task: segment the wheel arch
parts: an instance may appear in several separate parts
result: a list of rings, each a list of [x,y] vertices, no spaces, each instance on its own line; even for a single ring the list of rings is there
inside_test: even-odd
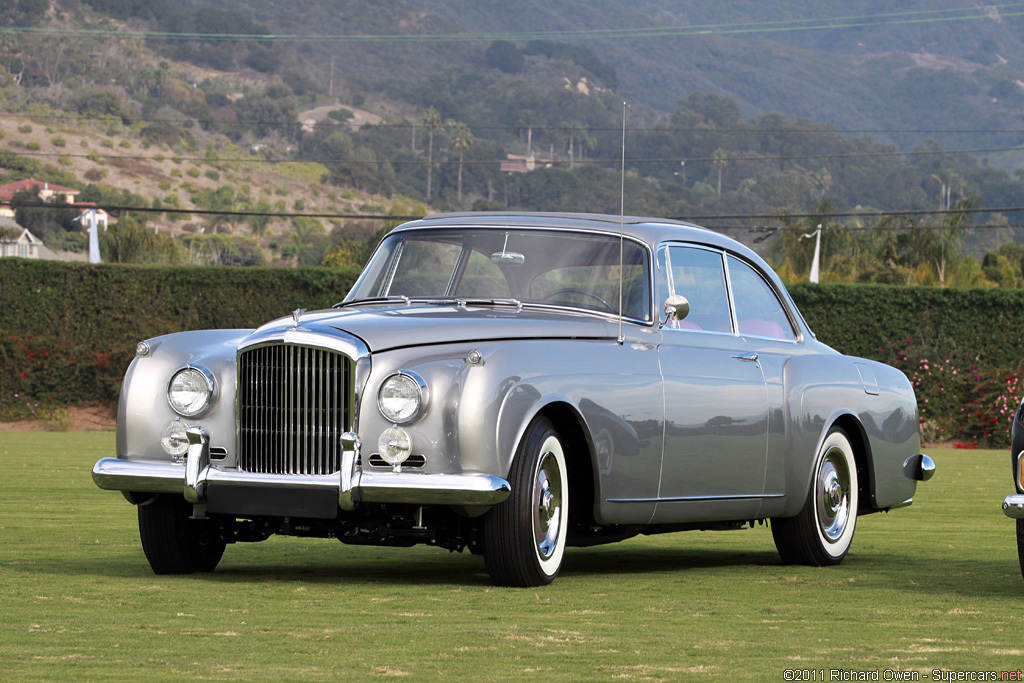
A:
[[[857,469],[859,496],[859,513],[867,512],[873,510],[871,502],[874,498],[874,482],[870,444],[864,428],[859,419],[851,413],[843,413],[836,416],[828,428],[822,431],[822,440],[832,428],[839,427],[845,432],[852,448]]]
[[[589,525],[594,523],[594,502],[599,499],[595,471],[594,448],[589,429],[581,413],[569,403],[564,401],[553,401],[544,405],[530,418],[529,422],[539,416],[545,417],[550,421],[561,438],[569,477],[569,490],[573,493],[570,497],[569,520],[570,525],[581,524]]]

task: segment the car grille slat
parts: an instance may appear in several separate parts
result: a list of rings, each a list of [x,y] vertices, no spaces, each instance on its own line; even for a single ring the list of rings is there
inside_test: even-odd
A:
[[[353,397],[353,362],[345,355],[332,350],[288,344],[275,344],[245,350],[238,355],[238,468],[244,471],[279,474],[329,474],[339,471],[341,466],[340,436],[350,426]]]

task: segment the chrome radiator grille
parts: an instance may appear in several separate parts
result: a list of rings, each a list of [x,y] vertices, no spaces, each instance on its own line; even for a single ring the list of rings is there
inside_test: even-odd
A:
[[[325,349],[293,345],[279,344],[246,349],[238,356],[238,468],[250,472],[284,474],[330,474],[341,469],[341,452],[340,437],[350,426],[353,382],[352,361],[343,354]]]

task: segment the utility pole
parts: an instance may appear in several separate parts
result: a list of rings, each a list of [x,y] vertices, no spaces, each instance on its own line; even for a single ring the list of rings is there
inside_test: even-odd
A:
[[[333,54],[331,57],[330,71],[329,88],[329,95],[333,100],[334,69],[335,65],[335,57]]]

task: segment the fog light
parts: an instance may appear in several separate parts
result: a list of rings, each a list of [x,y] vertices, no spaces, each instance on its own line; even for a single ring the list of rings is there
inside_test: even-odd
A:
[[[382,433],[378,442],[380,454],[385,461],[393,466],[396,472],[400,470],[401,464],[406,461],[412,451],[411,438],[407,431],[397,426],[393,426]]]
[[[187,438],[186,432],[189,427],[188,423],[178,420],[172,420],[166,425],[161,434],[160,443],[164,450],[173,457],[176,462],[180,462],[187,451],[189,446]]]

